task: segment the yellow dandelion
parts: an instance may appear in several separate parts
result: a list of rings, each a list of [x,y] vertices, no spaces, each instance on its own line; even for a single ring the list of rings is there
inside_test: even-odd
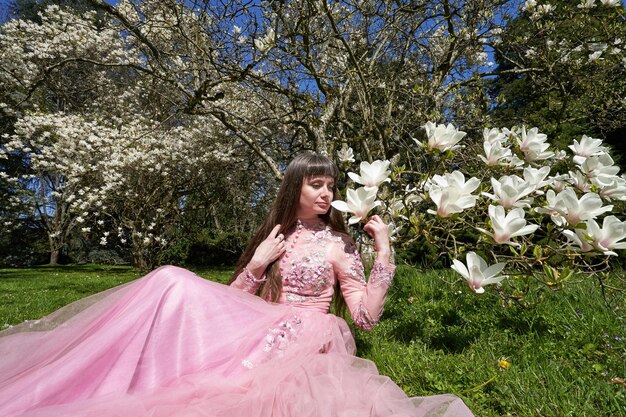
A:
[[[508,369],[510,366],[510,362],[509,362],[507,357],[502,357],[498,360],[498,364],[501,369]]]

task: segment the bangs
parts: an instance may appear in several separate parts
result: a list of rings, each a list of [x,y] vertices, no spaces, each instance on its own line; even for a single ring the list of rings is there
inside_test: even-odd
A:
[[[320,155],[315,155],[309,162],[305,168],[304,177],[309,178],[315,176],[329,176],[337,179],[339,174],[338,169],[334,162],[328,158]]]

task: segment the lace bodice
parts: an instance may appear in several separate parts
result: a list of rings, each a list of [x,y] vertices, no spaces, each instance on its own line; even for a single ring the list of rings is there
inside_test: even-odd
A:
[[[337,280],[355,325],[367,330],[375,326],[381,315],[388,288],[391,283],[395,268],[393,264],[376,262],[371,271],[369,282],[365,281],[363,264],[353,239],[345,234],[333,231],[321,221],[305,222],[298,221],[296,229],[286,235],[287,250],[278,262],[282,278],[282,289],[279,302],[317,311],[328,312]],[[252,293],[256,292],[265,277],[258,279],[245,269],[231,285]]]

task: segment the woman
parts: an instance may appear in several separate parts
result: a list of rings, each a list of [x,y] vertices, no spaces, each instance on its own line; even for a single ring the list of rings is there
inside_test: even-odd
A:
[[[240,259],[230,287],[203,280],[187,270],[165,266],[136,281],[76,302],[37,322],[19,325],[0,334],[0,416],[259,416],[472,416],[460,399],[448,395],[409,399],[389,378],[380,376],[372,362],[354,357],[355,344],[346,321],[328,312],[333,294],[347,306],[356,325],[368,331],[378,322],[395,267],[389,263],[389,241],[385,224],[374,215],[363,228],[374,238],[377,257],[367,284],[353,240],[346,234],[342,217],[329,205],[336,195],[337,168],[328,158],[307,152],[295,158],[288,167],[271,212]]]

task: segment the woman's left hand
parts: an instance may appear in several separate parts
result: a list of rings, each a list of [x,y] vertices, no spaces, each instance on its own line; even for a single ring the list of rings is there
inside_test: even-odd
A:
[[[384,256],[388,257],[390,254],[389,231],[387,226],[378,215],[374,215],[369,218],[368,222],[364,225],[363,229],[374,239],[375,243],[375,250],[379,256]]]

